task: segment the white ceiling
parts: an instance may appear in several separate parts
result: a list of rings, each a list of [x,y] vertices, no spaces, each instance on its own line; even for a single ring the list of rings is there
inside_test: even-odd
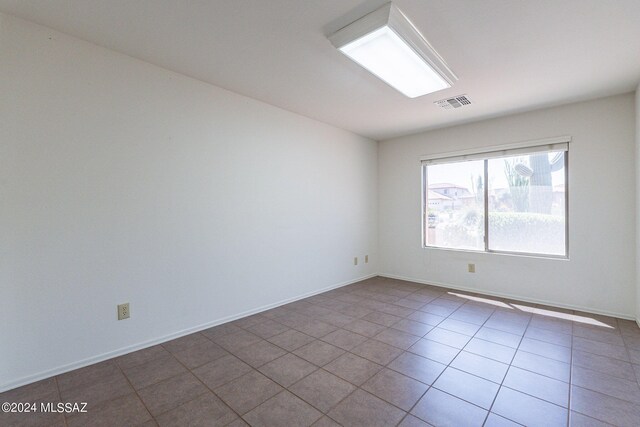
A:
[[[406,98],[352,62],[332,47],[325,36],[383,4],[386,0],[0,0],[0,11],[38,23],[166,68],[375,139],[380,139],[508,113],[631,91],[640,79],[640,0],[395,0],[396,5],[403,10],[447,62],[460,79],[453,88],[415,99]],[[447,110],[436,107],[433,101],[459,94],[467,94],[474,104],[463,109]]]

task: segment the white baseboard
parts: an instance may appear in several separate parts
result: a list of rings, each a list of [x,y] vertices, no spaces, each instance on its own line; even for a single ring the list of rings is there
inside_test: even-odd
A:
[[[640,327],[640,320],[632,315],[614,312],[576,305],[558,303],[558,302],[528,297],[519,295],[497,292],[481,289],[467,287],[431,281],[409,277],[383,273],[378,273],[379,276],[429,285],[446,288],[505,298],[526,302],[546,305],[554,307],[577,310],[589,313],[603,315],[630,320],[635,320]]]
[[[635,320],[640,328],[640,319],[630,315],[587,307],[560,303],[517,295],[486,290],[466,287],[385,273],[375,273],[340,283],[250,310],[166,335],[157,338],[68,364],[32,375],[0,385],[0,392],[2,392],[70,371],[123,355],[206,329],[280,306],[334,289],[374,277],[378,276],[446,288],[511,299],[557,307],[578,310],[590,313],[615,317],[630,320]]]
[[[119,356],[120,356],[174,339],[215,326],[268,310],[283,305],[331,290],[374,277],[379,274],[370,274],[355,279],[336,284],[317,290],[266,305],[234,315],[223,318],[156,338],[137,344],[129,346],[78,361],[35,374],[23,377],[19,379],[0,385],[0,393],[6,391],[28,384],[90,365]]]

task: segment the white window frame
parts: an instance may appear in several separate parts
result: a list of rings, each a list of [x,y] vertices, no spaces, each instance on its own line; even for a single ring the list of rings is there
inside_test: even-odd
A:
[[[421,156],[422,192],[421,214],[422,244],[423,249],[446,250],[464,252],[491,253],[544,258],[569,259],[569,182],[568,165],[570,136],[556,137],[496,146],[487,147],[482,149],[475,149]],[[496,250],[489,248],[489,241],[490,237],[488,233],[489,224],[488,169],[488,160],[496,158],[514,156],[520,154],[529,154],[543,151],[564,151],[565,197],[565,255]],[[428,244],[427,234],[428,230],[428,197],[427,166],[467,161],[484,160],[484,166],[484,249],[461,249]]]

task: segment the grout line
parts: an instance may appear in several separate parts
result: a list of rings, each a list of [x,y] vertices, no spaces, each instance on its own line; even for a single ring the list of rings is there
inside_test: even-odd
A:
[[[304,401],[328,417],[332,419],[332,418],[328,416],[328,413],[333,409],[337,407],[345,400],[354,393],[358,390],[362,390],[364,392],[371,394],[359,386],[333,373],[326,370],[325,367],[326,366],[331,363],[335,360],[343,356],[348,353],[354,355],[358,357],[363,357],[358,355],[357,355],[348,350],[346,350],[339,348],[345,352],[346,353],[343,353],[339,356],[333,359],[324,365],[306,375],[300,379],[295,383],[290,385],[289,387],[285,387],[285,391],[286,390],[293,394],[300,399]],[[289,388],[302,381],[309,376],[316,372],[320,369],[328,373],[337,377],[351,385],[356,388],[350,393],[349,393],[342,399],[326,411],[327,412],[320,410],[319,409],[309,402],[308,402],[303,398],[294,393],[293,391],[289,390]],[[312,337],[316,340],[318,340],[322,341],[321,338],[335,331],[332,331],[319,338]],[[388,363],[390,363],[398,357],[403,353],[407,351],[403,349],[399,349],[403,352],[391,361]],[[385,365],[381,365],[376,362],[372,361],[369,361],[376,364],[383,367],[382,368],[383,369],[387,367]],[[364,382],[363,383],[363,384],[370,380],[373,376],[377,375],[378,371]],[[367,340],[372,339],[372,337],[367,337],[363,335],[357,334],[365,338],[367,338]],[[373,396],[384,401],[385,400],[377,396],[373,395]],[[390,402],[386,402],[388,403],[396,407],[397,407]],[[402,408],[397,408],[405,412]],[[339,328],[335,330],[338,330],[343,328]],[[369,359],[363,358],[367,361]],[[356,303],[349,303],[352,304],[358,304]],[[386,327],[387,330],[390,327]],[[326,343],[332,345],[334,344],[328,343]],[[415,310],[411,312],[415,312]],[[360,319],[355,319],[358,320]],[[383,326],[385,325],[380,325]],[[335,347],[338,348],[340,347]],[[393,347],[396,348],[398,347]]]
[[[496,309],[494,309],[491,314],[485,320],[467,342],[461,350],[460,348],[457,354],[456,354],[446,366],[445,368],[432,383],[427,392],[432,388],[434,388],[439,391],[449,394],[449,393],[434,387],[434,385],[437,381],[447,369],[449,369],[450,366],[453,370],[454,369],[456,368],[451,367],[451,363],[456,359],[468,344],[486,324],[496,311]],[[465,305],[467,303],[463,303],[460,307],[443,319],[439,324],[443,322],[447,319],[449,319],[452,314],[458,311],[461,307]],[[457,396],[453,396],[455,397],[466,402],[465,400]],[[411,408],[412,411],[415,407],[419,402],[419,401]],[[472,402],[467,402],[469,403],[474,405],[475,406],[480,407],[479,406],[472,403]],[[487,411],[487,415],[488,417],[488,413],[491,411]],[[482,408],[480,408],[484,410],[486,409]],[[497,391],[496,394],[497,396]]]
[[[422,399],[423,399],[427,392],[433,388],[435,388],[434,385],[442,375],[446,371],[450,368],[455,369],[451,365],[464,350],[468,344],[472,339],[476,339],[489,342],[498,345],[502,345],[502,344],[480,338],[476,336],[481,329],[485,328],[494,329],[486,325],[493,316],[497,313],[510,313],[504,310],[499,307],[491,307],[492,309],[491,313],[486,317],[482,324],[474,323],[459,319],[453,318],[451,316],[460,311],[464,311],[463,308],[468,307],[476,308],[477,307],[483,307],[470,300],[463,303],[459,305],[451,312],[448,315],[444,316],[424,311],[422,309],[431,304],[447,308],[451,308],[452,303],[443,304],[443,305],[438,304],[437,300],[450,300],[443,297],[447,295],[446,291],[435,291],[433,293],[439,295],[425,302],[422,300],[426,297],[422,296],[420,300],[411,300],[423,304],[418,308],[407,307],[400,305],[396,305],[395,303],[401,300],[406,299],[410,299],[410,295],[425,295],[421,293],[424,285],[418,286],[411,286],[412,291],[409,292],[403,296],[397,295],[400,291],[399,287],[394,287],[392,279],[388,280],[392,283],[385,283],[388,279],[383,278],[379,277],[383,283],[375,286],[373,290],[368,289],[365,291],[364,287],[369,285],[362,282],[357,283],[343,286],[344,287],[337,288],[306,298],[296,301],[274,308],[275,309],[287,307],[290,304],[295,304],[301,302],[305,302],[306,299],[311,298],[315,296],[324,296],[324,294],[328,294],[332,295],[332,296],[326,297],[329,300],[339,302],[353,306],[357,306],[365,308],[371,311],[363,316],[358,317],[354,316],[349,316],[354,318],[354,322],[358,320],[365,320],[367,319],[362,319],[372,313],[379,313],[396,317],[400,317],[401,319],[388,326],[380,324],[376,322],[370,322],[385,328],[381,333],[387,331],[391,329],[409,334],[420,338],[416,342],[422,339],[429,339],[425,338],[431,331],[447,320],[449,319],[467,323],[472,324],[479,327],[474,334],[470,336],[466,334],[461,334],[470,337],[469,338],[463,347],[460,349],[450,346],[447,347],[455,348],[457,351],[456,355],[450,360],[448,364],[441,364],[445,366],[441,373],[429,384],[424,383],[416,379],[401,372],[396,371],[388,366],[393,363],[393,362],[406,353],[413,354],[420,357],[425,357],[418,354],[412,352],[407,349],[399,347],[380,341],[379,342],[400,350],[401,352],[395,357],[385,365],[381,365],[383,367],[368,378],[360,385],[353,384],[352,382],[341,377],[333,373],[324,368],[335,360],[347,354],[354,355],[358,357],[363,357],[352,352],[358,345],[346,350],[322,339],[336,331],[342,330],[350,332],[358,335],[366,339],[368,341],[363,341],[363,343],[371,340],[379,341],[374,338],[380,334],[376,334],[371,337],[363,335],[357,332],[351,331],[343,327],[349,324],[347,324],[340,326],[325,321],[317,315],[313,314],[307,314],[306,311],[313,306],[320,307],[324,308],[330,311],[346,315],[346,314],[340,312],[340,311],[333,308],[325,307],[322,303],[328,301],[322,301],[319,303],[308,303],[313,305],[307,307],[297,308],[290,309],[291,312],[297,315],[302,316],[311,320],[321,321],[328,324],[333,328],[337,328],[330,332],[319,337],[312,336],[302,331],[300,331],[294,327],[290,327],[277,319],[288,315],[286,313],[281,316],[277,316],[273,318],[265,316],[261,316],[266,319],[270,320],[276,323],[284,326],[288,328],[287,330],[266,338],[252,333],[249,329],[257,325],[261,321],[257,320],[255,324],[254,322],[248,325],[242,326],[236,324],[235,326],[239,327],[242,330],[257,336],[261,340],[269,343],[285,351],[285,354],[263,364],[259,366],[255,367],[248,364],[250,366],[251,370],[235,378],[220,385],[216,388],[222,387],[254,371],[258,372],[259,374],[264,375],[259,370],[259,368],[272,362],[273,361],[285,356],[288,354],[291,354],[299,358],[294,352],[296,350],[312,343],[315,341],[320,341],[328,344],[340,349],[344,352],[339,356],[333,359],[329,362],[324,365],[319,367],[313,363],[312,364],[317,369],[315,369],[292,384],[288,387],[286,387],[269,378],[270,381],[272,381],[282,387],[281,391],[270,397],[255,407],[258,408],[266,402],[286,391],[293,394],[299,399],[305,402],[310,405],[316,409],[318,409],[320,413],[332,419],[332,418],[328,416],[328,412],[339,406],[341,403],[354,393],[359,390],[368,393],[385,402],[405,412],[405,414],[400,422],[405,419]],[[319,371],[320,369],[332,375],[335,375],[348,383],[354,387],[355,387],[353,391],[349,393],[342,399],[326,411],[322,411],[317,408],[312,404],[296,394],[292,391],[289,388],[302,381],[311,375]],[[384,399],[362,388],[364,385],[374,377],[380,373],[384,369],[388,369],[395,372],[419,382],[423,384],[428,387],[426,389],[416,401],[412,407],[407,411]],[[288,332],[292,330],[301,333],[306,336],[309,336],[313,341],[290,351],[275,344],[269,341],[269,339],[281,334]],[[510,362],[506,364],[508,367],[506,372],[502,380],[490,406],[485,417],[484,423],[486,423],[497,398],[500,391],[504,387],[504,382],[511,368],[516,355],[520,351],[525,351],[519,349],[522,343],[529,328],[536,328],[531,323],[535,316],[535,310],[531,312],[524,311],[523,314],[528,315],[527,323],[522,334],[519,339],[518,346],[514,348],[510,346],[505,346],[515,350],[512,357]],[[430,327],[429,331],[424,334],[420,335],[416,335],[408,332],[393,328],[394,325],[404,320],[411,320],[416,322],[421,323]],[[573,350],[574,330],[575,322],[570,322],[571,326],[571,333],[566,335],[571,335],[570,358],[569,367],[570,371],[569,376],[569,394],[568,398],[569,398],[568,404],[566,409],[567,411],[567,423],[570,419],[571,409],[571,391],[572,385],[573,366],[574,368],[573,359]],[[387,305],[396,306],[403,309],[412,311],[410,313],[405,315],[393,314],[385,312],[379,309],[384,307],[379,305],[374,309],[368,307],[370,306],[362,305],[360,304],[367,301],[374,301],[377,303],[373,305],[382,304]],[[166,349],[164,345],[162,345],[171,341],[164,343],[158,344],[161,348],[182,366],[192,375],[195,376],[198,381],[217,398],[224,402],[217,393],[201,380],[198,376],[194,374],[193,370],[189,368],[183,363],[175,357],[174,353]],[[428,314],[432,314],[436,316],[442,317],[442,319],[435,325],[428,324],[408,318],[417,312],[420,312]],[[119,371],[125,378],[135,394],[140,400],[147,411],[154,421],[157,421],[156,417],[153,415],[140,396],[138,392],[124,372],[123,368],[115,361],[119,357],[115,357],[111,359],[116,366]],[[213,362],[229,355],[233,356],[235,358],[240,360],[244,363],[246,363],[236,355],[225,348],[221,346],[210,337],[201,333],[205,331],[197,331],[192,334],[199,334],[205,337],[209,341],[222,348],[227,354],[218,358],[208,361],[203,364],[193,368],[193,369],[197,369],[209,363]],[[344,293],[353,295],[363,298],[355,302],[349,302],[343,301],[339,299]],[[199,398],[206,393],[202,393],[186,402],[182,403],[176,407],[157,415],[159,416],[176,409],[194,400]],[[166,356],[166,354],[162,354],[152,358],[141,363],[136,364],[130,367],[127,367],[127,369],[136,367],[157,359],[161,357]],[[153,386],[160,383],[171,379],[176,377],[176,376],[184,374],[184,372],[180,373],[147,386],[145,388]],[[456,398],[474,405],[474,406],[478,406],[471,402],[466,401],[458,396],[453,395],[445,391],[440,390],[436,388],[436,389],[452,396]],[[228,405],[225,404],[233,413],[237,415],[239,419],[243,419],[241,415]],[[381,300],[377,299],[370,294],[378,294],[385,297],[385,300]],[[630,354],[629,349],[624,341],[624,347],[625,347],[627,356],[630,362]],[[60,397],[60,390],[57,378],[57,376],[54,376],[59,397]],[[518,392],[525,394],[534,398],[544,400],[542,401],[548,402],[548,401],[540,398],[518,390]],[[460,334],[459,332],[448,329],[444,325],[441,329],[449,332],[456,333]],[[508,299],[500,298],[495,298],[501,300],[505,300],[508,305],[514,302]],[[393,290],[398,289],[398,292],[391,293],[387,292],[383,292],[382,289],[389,291],[389,290]],[[245,319],[254,316],[260,316],[262,315],[260,313],[256,313],[244,318]],[[461,371],[471,375],[486,380],[486,378],[479,377],[479,376],[465,371]],[[542,328],[547,331],[550,331],[554,333],[561,333],[552,329]],[[545,377],[548,378],[553,378],[533,371],[526,370]],[[543,340],[538,340],[548,344],[558,345],[557,344],[548,342]],[[366,292],[370,295],[365,296],[361,296],[361,292]],[[66,426],[67,424],[67,419],[66,414],[63,418]],[[355,286],[355,289],[351,291],[347,290],[351,286]],[[242,318],[234,321],[229,322],[226,324],[233,324]],[[333,296],[333,294],[336,291],[340,291],[337,296]],[[486,357],[491,360],[495,360],[484,355],[477,355],[482,357]],[[536,354],[537,357],[547,358],[546,356],[538,355]],[[636,383],[640,380],[636,374]],[[250,346],[256,344],[255,343],[242,347],[242,348]],[[388,301],[393,298],[397,298],[392,302]],[[230,335],[236,332],[232,332],[224,335]],[[378,365],[380,365],[378,362],[370,361]],[[496,329],[498,331],[508,333],[508,332]],[[596,353],[591,353],[589,350],[588,353],[593,354],[600,355]],[[329,313],[321,315],[326,317]],[[442,345],[448,345],[443,343],[437,342]],[[427,357],[425,359],[434,360]],[[560,363],[564,363],[566,362],[556,361]],[[430,295],[426,298],[429,298],[433,295]],[[433,362],[440,363],[442,362],[435,361]],[[491,381],[493,384],[498,384],[492,381]],[[555,404],[553,402],[549,402],[551,404]],[[480,409],[486,410],[484,407]],[[504,363],[504,362],[497,361],[497,362]],[[603,374],[608,375],[606,372]],[[404,291],[400,292],[404,294]],[[451,299],[450,301],[456,301]],[[614,398],[616,396],[610,396]],[[520,335],[518,334],[512,334],[515,335]],[[365,357],[364,359],[369,360]],[[547,359],[556,360],[549,358]],[[180,337],[176,339],[183,338]],[[593,340],[599,342],[601,341]],[[190,345],[187,349],[191,347]],[[255,409],[254,407],[251,411]],[[235,419],[231,421],[232,423]],[[185,336],[192,335],[190,334]],[[443,301],[439,301],[442,303]],[[604,394],[608,396],[610,395]],[[634,374],[635,376],[635,369]]]
[[[175,360],[179,363],[199,382],[217,398],[227,407],[241,419],[242,419],[241,415],[236,412],[235,410],[225,403],[223,399],[215,393],[213,389],[212,389],[199,378],[195,373],[179,360],[171,353]],[[164,412],[157,415],[157,417],[161,416],[169,412],[185,405],[205,395],[205,392],[179,405]],[[251,371],[239,376],[220,386],[221,387],[249,373]],[[225,356],[220,357],[204,364],[206,364],[218,360]],[[157,422],[156,416],[152,415],[153,419]],[[183,374],[181,373],[169,378],[171,378]],[[235,419],[231,421],[230,422],[235,421]],[[159,382],[154,384],[158,384]]]
[[[568,389],[567,414],[567,426],[571,425],[570,424],[572,408],[572,404],[571,400],[572,394],[572,388],[573,384],[572,383],[574,366],[573,351],[574,325],[572,321],[571,328],[571,345],[570,352],[569,383]]]
[[[138,394],[137,391],[126,375],[122,370],[118,364],[112,359],[107,359],[106,361],[98,362],[99,363],[103,363],[109,361],[111,361],[114,366],[122,375],[125,380],[132,390],[125,394],[101,401],[94,406],[101,406],[107,403],[135,394],[145,408],[145,409],[153,420],[153,416],[144,403],[144,402]],[[64,414],[65,421],[65,425],[68,425],[68,418],[74,418],[81,415],[78,413],[72,413],[68,414]],[[82,388],[88,386],[88,384],[74,387],[72,389],[78,388]],[[54,377],[59,390],[60,390],[57,378],[59,376],[57,375]],[[91,405],[91,402],[87,402],[87,406]],[[73,372],[76,370],[64,373]],[[86,411],[89,413],[89,410]]]
[[[138,391],[133,385],[128,377],[117,363],[115,363],[116,366],[127,382],[130,386],[137,397],[142,404],[153,421],[156,421],[155,418],[147,406],[144,402],[144,401],[138,393]]]
[[[509,366],[502,380],[490,407],[484,422],[484,425],[487,421],[489,416],[492,412],[493,407],[500,391],[504,385],[504,381],[509,373],[511,369],[513,361],[524,339],[526,332],[530,325],[533,318],[533,313],[531,313],[528,320],[527,325],[524,330],[518,345],[508,365]],[[516,422],[514,419],[510,421]],[[497,414],[495,414],[501,416],[503,415]],[[502,418],[510,419],[506,417]]]
[[[284,389],[273,396],[269,397],[266,401],[260,403],[256,408],[260,406],[269,400],[275,397],[280,394],[286,390],[287,391],[308,404],[317,410],[324,415],[328,416],[328,412],[332,409],[336,407],[343,401],[360,388],[356,385],[348,381],[347,382],[351,385],[355,387],[355,388],[351,393],[347,394],[344,398],[334,405],[328,410],[325,412],[316,407],[312,404],[296,394],[292,391],[288,389],[297,383],[304,380],[306,378],[321,369],[326,372],[332,375],[336,375],[327,371],[323,367],[332,362],[343,355],[348,351],[341,349],[346,352],[344,353],[328,362],[328,363],[320,367],[312,363],[312,365],[316,366],[317,368],[294,383],[287,387],[282,386],[284,385],[278,384],[275,380],[274,382]],[[317,338],[306,334],[303,332],[290,327],[282,323],[282,324],[290,329],[295,330],[305,335],[309,336],[315,340],[321,340],[321,338]],[[223,384],[216,388],[222,387],[226,385],[251,372],[251,371],[246,373]],[[256,368],[250,365],[253,371],[257,371],[260,375],[265,375],[260,372],[258,368],[272,362],[270,361]],[[244,330],[251,333],[251,332],[247,330],[256,324],[252,324],[245,327],[239,325],[235,325]],[[216,394],[214,390],[210,388],[204,383],[202,384],[213,393],[217,397],[224,402],[222,398]],[[233,408],[229,407],[233,412],[237,414],[239,418],[244,420],[240,414],[236,412]],[[293,352],[283,348],[288,354],[292,354],[297,357]],[[234,353],[229,352],[230,355],[236,358],[238,358]],[[192,373],[198,380],[202,383],[202,382],[198,376]],[[263,339],[265,338],[259,337],[263,340],[269,342],[268,339]],[[294,309],[295,312],[302,315],[303,314]],[[215,341],[211,340],[214,344],[219,345]],[[306,344],[297,348],[301,348],[309,344]],[[274,319],[270,319],[279,323],[281,323]],[[323,337],[333,332],[333,331],[327,334],[323,335]],[[189,402],[186,402],[179,406],[181,406]],[[223,348],[225,351],[229,350]],[[343,378],[339,377],[340,379],[344,380]],[[282,356],[279,357],[284,357],[286,354]],[[252,343],[248,346],[253,345]],[[271,378],[268,379],[273,381]],[[335,330],[342,329],[339,328]],[[285,331],[281,333],[288,332]],[[229,335],[228,333],[224,335]],[[274,345],[276,344],[270,343]],[[327,343],[331,345],[333,344]],[[298,349],[294,349],[294,351],[296,350]],[[273,359],[275,360],[279,358]],[[209,337],[204,336],[207,338]],[[245,363],[244,361],[241,362]],[[225,402],[226,407],[227,406]],[[278,335],[280,334],[275,334]],[[314,341],[311,342],[310,344]],[[278,347],[281,348],[283,347]],[[338,348],[340,347],[335,347]],[[194,400],[196,399],[191,399]]]
[[[449,368],[451,364],[458,356],[463,350],[464,346],[462,349],[457,349],[458,351],[448,364],[443,364],[445,367],[442,371],[431,383],[432,384],[427,384],[423,383],[420,380],[419,382],[428,386],[424,393],[423,393],[420,397],[408,411],[405,411],[406,413],[401,422],[410,414],[413,416],[417,416],[412,414],[411,413],[411,412],[430,389],[435,388],[433,384],[435,384],[442,374]],[[467,303],[463,303],[447,316],[443,317],[444,318],[428,332],[424,335],[423,335],[421,339],[425,339],[423,338],[430,333],[430,332],[447,319],[454,313],[458,311],[461,307],[462,307]],[[386,365],[385,367],[387,367],[397,359],[405,353],[408,352],[415,355],[420,357],[424,357],[418,354],[410,352],[407,348],[407,350],[405,350],[399,355]],[[482,324],[474,334],[470,338],[467,342],[467,343],[471,341],[475,336],[480,329],[481,329],[491,316],[491,314]],[[441,297],[438,297],[433,300],[429,301],[430,302],[424,304],[421,308],[422,308],[431,303]],[[386,368],[403,375],[407,376],[406,375],[400,372],[396,371],[391,368]],[[442,363],[426,357],[425,356],[426,359],[434,361],[434,362],[442,364]],[[455,396],[453,396],[461,400],[464,400],[459,397]],[[440,343],[439,344],[445,345],[447,344]],[[416,291],[412,293],[415,293],[419,291]],[[492,313],[492,315],[495,311],[495,309]],[[391,402],[387,402],[389,403],[393,405]],[[449,346],[449,347],[454,348],[456,347],[453,347]],[[438,388],[435,389],[440,391]],[[414,379],[416,378],[408,377]],[[450,332],[454,332],[456,331],[452,331]],[[478,406],[476,405],[474,404],[474,406]],[[420,310],[415,310],[418,311]],[[422,420],[425,421],[427,420]]]
[[[457,369],[450,365],[452,364],[462,352],[466,346],[477,334],[485,325],[497,310],[494,308],[489,316],[485,319],[483,323],[479,325],[473,322],[474,325],[479,326],[475,333],[471,337],[462,349],[458,349],[458,352],[445,367],[439,375],[433,380],[431,384],[428,385],[427,389],[416,402],[407,412],[407,414],[403,419],[407,417],[410,413],[413,416],[417,416],[412,414],[411,412],[417,405],[420,401],[427,393],[427,392],[433,388],[437,390],[447,394],[477,407],[483,410],[487,410],[479,406],[471,402],[465,400],[458,396],[455,396],[447,392],[434,387],[434,385],[446,370],[450,368]],[[423,336],[423,338],[442,323],[448,319],[450,319],[452,315],[464,307],[468,303],[466,302],[457,307],[457,308],[447,316],[446,316],[435,326],[428,332]],[[475,376],[482,379],[486,380],[485,378],[479,377],[477,375],[464,371],[460,371],[466,373],[466,374]],[[422,306],[421,308],[428,304],[430,304],[434,301],[441,297],[438,297]],[[487,411],[487,418],[491,412],[490,410]],[[455,319],[451,320],[457,320],[461,322],[465,322],[466,321]],[[429,360],[434,360],[427,357],[425,358]],[[477,355],[477,356],[486,357],[486,356]],[[420,355],[416,354],[417,356],[424,357]],[[445,345],[447,344],[440,343],[439,344]],[[404,351],[407,352],[412,353],[407,350]],[[399,372],[400,374],[404,375],[403,373]],[[471,323],[470,321],[465,323]],[[450,332],[456,332],[455,330]],[[435,361],[433,361],[439,363],[441,362]],[[495,343],[491,342],[494,344],[499,344]],[[398,356],[399,358],[402,354]],[[498,392],[496,392],[497,397]],[[488,358],[492,360],[494,359]],[[388,368],[392,370],[392,368]],[[492,404],[491,406],[493,406],[493,402]],[[448,346],[454,348],[454,347]],[[450,329],[445,329],[448,330]],[[461,334],[464,335],[466,334]],[[476,353],[471,353],[474,354]],[[514,355],[515,357],[515,352]],[[495,396],[494,399],[495,401]],[[427,420],[422,420],[425,421]]]
[[[58,381],[58,377],[57,375],[53,377],[55,382],[58,393],[58,397],[62,402],[62,396]],[[68,427],[68,425],[66,413],[63,413],[62,416],[64,424],[65,427]]]
[[[428,281],[423,279],[399,276],[383,273],[379,273],[377,277],[382,278],[396,280],[411,283],[417,283],[426,286],[434,287],[448,291],[464,292],[464,293],[489,297],[496,299],[515,301],[544,306],[550,308],[576,311],[593,315],[603,316],[633,321],[635,317],[616,312],[602,311],[580,306],[571,306],[555,303],[561,305],[553,305],[554,301],[546,301],[533,298],[528,298],[521,295],[511,295],[502,293],[457,286],[453,284]],[[635,320],[640,328],[640,318]]]
[[[452,315],[466,305],[466,303],[464,303],[459,306],[452,312],[447,316],[442,318],[444,319],[437,325],[433,326],[432,329],[436,327],[447,319],[451,318],[450,316]],[[471,338],[474,338],[477,333],[481,328],[485,326],[485,324],[497,310],[495,309],[494,309],[491,314],[491,315],[487,317],[483,323],[474,334]],[[453,361],[462,350],[463,352],[463,349],[459,349],[458,353],[457,354],[448,365],[447,364],[445,368],[443,371],[450,367],[450,366]],[[312,318],[316,316],[306,314],[303,309],[299,312],[298,312],[299,314],[304,315]],[[531,321],[533,317],[532,313],[529,317],[528,321],[527,326],[525,329],[525,331],[527,330]],[[354,393],[357,389],[363,390],[365,392],[367,391],[361,388],[363,387],[350,383],[351,384],[355,387],[356,387],[356,390],[354,390]],[[433,387],[434,386],[429,386],[427,389],[416,403],[416,405],[419,401],[429,389]],[[399,355],[397,356],[399,357],[403,354],[408,351],[408,349],[400,348],[401,351],[402,349],[402,353]],[[412,308],[412,313],[406,316],[400,316],[403,317],[405,319],[416,311],[418,310]],[[341,402],[353,393],[351,393],[348,395],[334,406],[334,407],[338,406]],[[526,332],[524,332],[522,336],[520,338],[520,342],[518,346],[519,347],[523,339]],[[387,329],[384,330],[386,330],[392,327],[394,325],[388,326],[384,325],[380,325],[383,326]],[[361,335],[362,336],[368,339],[375,339],[375,335],[374,337],[368,337]],[[321,339],[324,337],[324,336],[318,338],[314,337],[313,338],[317,340],[320,340],[325,341]],[[428,304],[429,304],[435,300],[433,300],[429,302],[424,304],[421,308]],[[507,364],[510,366],[516,353],[514,351],[514,355],[512,358],[511,363]],[[425,334],[421,336],[421,339],[425,337],[430,331]],[[413,407],[408,411],[406,412],[408,415],[413,408]],[[344,329],[340,327],[337,327],[339,328],[335,330],[337,330]],[[405,298],[412,294],[409,294],[402,298]],[[353,354],[351,351],[347,350],[347,352]],[[437,377],[436,380],[434,380],[432,384],[436,382],[437,381]],[[371,380],[369,379],[363,383],[364,385],[367,381]],[[384,301],[383,303],[387,304],[388,302]],[[516,352],[518,351],[518,348],[515,348]],[[322,369],[326,371],[324,368],[324,367],[319,368]],[[403,412],[405,411],[401,408],[398,409],[402,410]],[[391,402],[386,402],[393,405],[394,406]],[[460,398],[461,397],[455,396],[456,398]],[[376,396],[377,398],[381,399],[380,397]],[[372,376],[372,377],[376,375],[377,375],[377,373]],[[418,291],[415,291],[411,293],[414,293]],[[384,369],[387,366],[383,366]],[[350,303],[353,304],[358,304],[356,303]],[[285,387],[285,389],[286,389],[288,390],[289,389]],[[393,359],[394,361],[397,357]],[[489,415],[490,411],[490,409],[488,413]],[[392,302],[389,304],[393,304]],[[389,313],[385,313],[383,314],[387,314]],[[451,332],[455,332],[457,331],[453,331]],[[388,363],[392,363],[392,361]],[[496,396],[497,398],[497,394],[496,392]],[[365,316],[362,317],[366,317],[366,314]],[[441,297],[436,298],[437,299]],[[332,333],[333,331],[329,333]],[[325,336],[327,335],[328,335],[327,333]],[[302,380],[301,378],[300,382]],[[499,385],[502,386],[502,385],[503,384]],[[385,400],[383,399],[382,399],[383,401]],[[464,320],[459,320],[462,321]],[[296,328],[291,328],[294,329]],[[352,332],[354,331],[349,331]],[[543,357],[545,356],[540,356]],[[389,369],[391,368],[386,368]],[[495,402],[495,397],[494,400]],[[406,414],[405,417],[407,416]],[[383,313],[382,311],[381,313]],[[373,323],[375,323],[374,321]],[[286,324],[285,326],[287,326]],[[333,326],[335,326],[334,324]],[[432,326],[431,324],[430,326]],[[443,329],[445,329],[444,327]],[[345,328],[344,330],[346,330]],[[331,344],[330,342],[329,344]],[[394,345],[393,347],[395,347]],[[344,350],[343,348],[342,350]],[[330,361],[329,363],[331,363]],[[315,370],[314,372],[316,372]],[[402,375],[404,375],[403,373]],[[473,375],[472,373],[471,375]],[[470,401],[469,403],[471,403]],[[482,409],[484,409],[483,407]],[[387,365],[388,367],[388,364]],[[506,378],[506,375],[505,376]],[[503,380],[504,382],[504,379]],[[493,407],[493,404],[492,405]],[[415,408],[415,405],[414,406]],[[404,420],[404,417],[403,418]]]

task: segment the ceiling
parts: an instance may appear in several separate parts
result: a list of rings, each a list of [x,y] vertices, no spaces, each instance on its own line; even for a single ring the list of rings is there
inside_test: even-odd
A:
[[[332,47],[325,36],[386,2],[382,0],[0,0],[0,11],[23,18],[166,68],[271,104],[378,140],[415,132],[509,113],[632,91],[640,79],[640,0],[535,0],[398,0],[394,2],[410,19],[448,63],[459,79],[455,87],[414,99],[406,98],[358,66]],[[466,93],[473,104],[460,109],[445,110],[434,105],[435,100]]]

